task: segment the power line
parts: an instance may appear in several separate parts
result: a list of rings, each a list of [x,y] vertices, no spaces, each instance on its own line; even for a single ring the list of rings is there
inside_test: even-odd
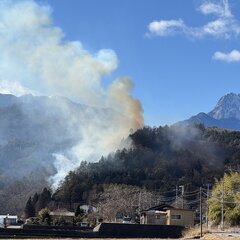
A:
[[[184,194],[184,197],[197,196],[199,195],[199,190],[198,192],[190,194]]]
[[[186,205],[191,205],[192,204],[199,203],[199,199],[196,200],[185,202]]]

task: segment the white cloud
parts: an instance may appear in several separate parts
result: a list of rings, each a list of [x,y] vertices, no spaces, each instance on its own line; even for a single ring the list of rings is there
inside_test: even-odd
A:
[[[218,60],[228,62],[239,62],[240,60],[240,51],[236,50],[234,50],[228,53],[219,52],[219,51],[214,53],[213,58],[214,60]]]
[[[223,0],[223,3],[221,4],[217,3],[219,4],[210,1],[206,1],[202,4],[200,5],[199,9],[202,13],[206,15],[210,14],[214,14],[221,17],[231,17],[232,15],[231,11],[230,10],[229,5],[227,0]]]
[[[212,36],[212,37],[229,39],[235,36],[238,36],[240,32],[240,26],[238,22],[232,18],[220,18],[216,20],[208,23],[200,29],[198,30],[200,38],[201,37],[208,36]]]
[[[186,25],[183,20],[168,20],[170,21],[163,20],[155,21],[151,22],[148,26],[148,31],[147,36],[167,36],[181,33],[182,34],[192,38],[201,38],[209,36],[219,38],[223,38],[228,39],[232,37],[240,35],[240,24],[239,22],[232,13],[229,6],[228,0],[222,0],[222,3],[216,3],[212,1],[204,1],[202,5],[200,5],[199,10],[202,14],[207,15],[211,14],[217,17],[212,21],[208,22],[202,26],[195,27]]]
[[[155,21],[151,22],[148,27],[149,31],[153,34],[155,34],[159,36],[165,36],[169,35],[174,34],[178,31],[182,31],[182,30],[185,26],[183,21],[180,19],[178,20],[172,20],[164,21],[166,20]]]

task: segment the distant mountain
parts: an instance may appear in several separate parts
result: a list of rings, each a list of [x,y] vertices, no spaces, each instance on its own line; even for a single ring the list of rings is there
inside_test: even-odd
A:
[[[186,124],[199,123],[203,124],[207,127],[216,127],[223,128],[231,130],[240,130],[240,94],[230,93],[229,93],[220,98],[216,106],[213,110],[208,113],[202,113],[202,112],[186,120],[177,123],[176,125],[182,124]]]
[[[53,163],[54,159],[52,155],[53,153],[74,145],[77,141],[77,137],[73,130],[70,133],[70,130],[67,117],[62,110],[62,106],[64,105],[71,109],[76,108],[79,115],[82,110],[82,106],[78,106],[66,99],[61,98],[35,97],[31,95],[27,95],[20,97],[16,97],[12,95],[8,95],[0,94],[0,157],[1,161],[0,170],[0,186],[5,185],[23,177],[30,173],[43,168],[47,170],[48,174],[52,174],[54,172]]]
[[[216,106],[208,115],[216,119],[235,119],[240,120],[240,94],[230,93],[222,97],[218,102]]]

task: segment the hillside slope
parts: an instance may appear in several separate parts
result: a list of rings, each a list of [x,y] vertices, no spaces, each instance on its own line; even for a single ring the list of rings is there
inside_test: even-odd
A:
[[[70,205],[75,202],[88,201],[94,201],[94,192],[101,191],[103,184],[123,184],[139,186],[148,190],[163,191],[172,191],[178,185],[184,185],[186,191],[191,191],[197,189],[205,184],[213,183],[215,178],[220,178],[225,170],[232,168],[237,168],[240,163],[240,132],[229,131],[218,129],[205,128],[201,125],[191,125],[186,126],[179,126],[152,128],[146,127],[137,131],[129,137],[132,142],[132,148],[122,150],[101,159],[98,163],[89,163],[83,162],[77,171],[70,172],[54,196],[56,201]]]

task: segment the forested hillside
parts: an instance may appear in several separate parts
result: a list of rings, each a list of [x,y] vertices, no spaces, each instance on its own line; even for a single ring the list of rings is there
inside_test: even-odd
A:
[[[100,161],[95,163],[82,162],[81,166],[77,169],[69,173],[54,195],[55,202],[68,204],[70,207],[72,203],[80,202],[97,201],[94,197],[98,193],[102,191],[105,184],[122,184],[138,186],[147,190],[162,191],[173,190],[178,185],[184,185],[187,192],[193,190],[208,183],[213,183],[215,178],[219,178],[223,176],[224,171],[233,168],[238,168],[240,161],[240,132],[234,131],[230,131],[214,128],[206,128],[202,125],[194,125],[183,126],[179,126],[151,128],[147,127],[141,129],[130,135],[128,141],[131,140],[132,144],[130,148],[113,153],[106,157],[102,157]]]

